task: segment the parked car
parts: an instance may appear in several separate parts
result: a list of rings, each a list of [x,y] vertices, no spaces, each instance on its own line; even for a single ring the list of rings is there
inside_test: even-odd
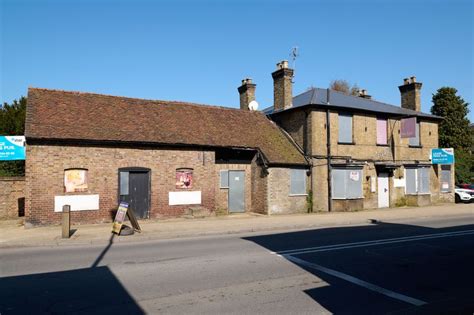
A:
[[[471,184],[464,183],[456,185],[460,187],[460,188],[474,190],[474,184]]]
[[[455,188],[455,201],[456,203],[463,202],[467,203],[473,201],[474,199],[474,190],[470,189],[461,188],[457,186]]]

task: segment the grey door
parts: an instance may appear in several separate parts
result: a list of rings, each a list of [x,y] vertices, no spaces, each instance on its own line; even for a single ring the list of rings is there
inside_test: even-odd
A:
[[[245,212],[245,171],[229,171],[229,177],[228,204],[229,212],[236,213]]]
[[[120,173],[119,187],[120,191],[120,201],[124,201],[128,203],[130,208],[132,209],[136,217],[141,219],[148,218],[150,193],[150,173],[147,171],[121,170]]]

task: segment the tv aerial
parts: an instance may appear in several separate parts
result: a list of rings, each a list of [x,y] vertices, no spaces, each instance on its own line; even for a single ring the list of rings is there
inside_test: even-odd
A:
[[[248,104],[248,109],[252,111],[256,111],[258,109],[258,105],[259,105],[257,101],[254,100],[252,101]]]
[[[298,46],[295,46],[291,49],[290,56],[292,60],[292,68],[293,70],[292,83],[294,83],[294,74],[296,71],[296,58],[299,57],[299,50]]]

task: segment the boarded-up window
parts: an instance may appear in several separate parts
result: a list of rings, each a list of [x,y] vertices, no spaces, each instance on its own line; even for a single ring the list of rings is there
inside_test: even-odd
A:
[[[377,144],[382,145],[386,145],[387,143],[387,120],[385,119],[379,119],[378,117],[377,122]]]
[[[229,188],[229,174],[228,170],[220,170],[220,188]]]
[[[406,181],[406,194],[426,194],[430,193],[430,167],[409,167],[405,169]]]
[[[415,132],[415,137],[409,138],[409,145],[412,146],[420,146],[420,126],[419,122],[416,123]]]
[[[290,195],[299,195],[306,194],[306,170],[304,169],[291,169],[290,172]]]
[[[441,192],[451,192],[452,187],[451,186],[451,165],[441,165],[441,166],[440,187]]]
[[[69,169],[64,171],[64,180],[65,192],[82,192],[87,191],[88,187],[87,169]]]
[[[332,168],[332,199],[355,199],[363,197],[362,186],[362,182],[363,170],[360,168]]]
[[[352,115],[348,114],[344,114],[340,113],[339,116],[339,131],[338,142],[343,143],[351,143],[353,142],[352,129],[352,119],[353,119]]]

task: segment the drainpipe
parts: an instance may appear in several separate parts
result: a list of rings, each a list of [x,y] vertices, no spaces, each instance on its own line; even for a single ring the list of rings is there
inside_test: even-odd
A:
[[[327,179],[328,185],[328,211],[331,212],[332,210],[332,189],[331,191],[332,186],[331,179],[332,174],[331,169],[331,144],[330,121],[329,108],[327,108],[326,110],[326,114],[327,136],[327,169],[328,175]],[[328,87],[327,92],[327,105],[331,104],[330,103],[330,90]]]

